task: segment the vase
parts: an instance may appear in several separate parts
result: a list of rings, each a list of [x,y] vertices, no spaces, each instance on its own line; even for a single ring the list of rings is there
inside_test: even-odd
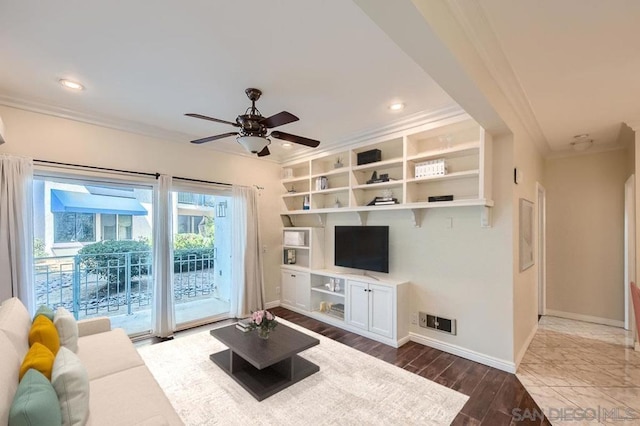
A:
[[[270,330],[267,328],[258,328],[258,335],[260,338],[265,340],[269,338]]]

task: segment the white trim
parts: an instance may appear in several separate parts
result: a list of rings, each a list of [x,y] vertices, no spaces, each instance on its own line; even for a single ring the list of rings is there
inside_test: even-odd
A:
[[[634,350],[640,352],[640,343],[636,342],[634,346]]]
[[[415,333],[410,332],[409,335],[411,341],[425,345],[458,356],[495,368],[499,369],[506,372],[515,374],[516,370],[516,364],[512,362],[500,359],[458,346]]]
[[[274,301],[266,302],[264,305],[264,309],[270,309],[281,306],[281,302],[279,299]]]
[[[528,98],[504,51],[480,2],[469,2],[462,0],[453,0],[447,3],[448,8],[462,29],[496,85],[500,90],[523,126],[543,156],[548,155],[551,151],[549,144],[531,106]]]
[[[536,323],[534,327],[532,329],[529,336],[527,338],[525,342],[518,352],[516,356],[515,361],[516,369],[520,364],[530,344],[538,330],[538,323]]]
[[[622,328],[624,328],[624,321],[619,320],[615,320],[593,316],[573,313],[555,310],[547,309],[547,315],[552,316],[569,319],[587,322],[605,325]]]
[[[536,267],[536,282],[538,301],[538,315],[546,315],[546,233],[546,189],[538,181],[536,184],[537,230],[537,239],[536,244],[538,257]],[[540,205],[540,196],[542,196],[542,205]],[[539,216],[542,209],[542,217]]]

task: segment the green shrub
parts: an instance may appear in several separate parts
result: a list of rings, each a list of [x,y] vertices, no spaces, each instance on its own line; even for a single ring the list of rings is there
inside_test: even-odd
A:
[[[207,248],[192,248],[188,249],[174,250],[174,272],[180,272],[195,271],[214,267],[214,247],[209,247]]]
[[[136,241],[132,240],[122,241],[107,240],[84,246],[79,252],[81,265],[88,273],[92,273],[108,280],[110,285],[123,284],[126,282],[126,261],[127,253],[129,253],[131,265],[130,272],[130,278],[148,274],[150,269],[151,255],[151,248],[146,241]]]
[[[213,246],[213,241],[199,234],[191,233],[185,233],[181,234],[176,234],[174,237],[174,251],[189,249],[196,249],[209,248]]]

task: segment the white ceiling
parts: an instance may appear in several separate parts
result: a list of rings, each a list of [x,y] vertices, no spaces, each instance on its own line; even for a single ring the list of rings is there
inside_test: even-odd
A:
[[[283,0],[117,1],[102,2],[21,0],[0,2],[0,103],[28,108],[158,135],[186,144],[189,140],[234,130],[230,126],[183,117],[183,113],[194,112],[232,121],[250,105],[243,89],[254,86],[264,91],[258,107],[266,117],[286,109],[299,117],[301,121],[278,128],[283,131],[321,140],[327,146],[355,134],[383,126],[420,112],[436,110],[454,105],[454,101],[380,30],[354,3],[342,0],[318,1]],[[203,145],[202,149],[242,150],[232,138]],[[59,78],[76,79],[87,87],[83,92],[73,93],[58,85]],[[274,141],[271,148],[275,158],[293,154]],[[400,113],[392,113],[387,108],[392,101],[403,101],[407,107]]]
[[[0,2],[0,104],[18,106],[163,137],[185,144],[194,139],[233,130],[227,126],[182,116],[190,111],[232,121],[249,106],[243,89],[256,86],[264,92],[257,106],[266,117],[286,109],[300,117],[300,121],[278,129],[323,141],[320,149],[423,112],[432,112],[457,105],[424,71],[430,67],[416,65],[360,8],[367,2],[338,0],[266,0],[115,1],[107,2],[22,0]],[[640,0],[562,0],[484,0],[479,4],[453,0],[451,6],[467,12],[465,19],[492,37],[471,38],[486,64],[501,64],[495,77],[510,94],[520,93],[516,107],[528,109],[521,115],[536,140],[556,152],[566,151],[574,134],[590,133],[599,148],[615,145],[623,122],[640,120]],[[274,161],[312,151],[308,148],[283,149],[275,139],[271,147]],[[232,137],[201,146],[203,150],[219,149],[243,153]],[[79,94],[65,90],[57,82],[62,77],[80,80],[87,88]],[[418,13],[409,0],[396,4],[397,20],[409,18],[399,12]],[[392,114],[387,108],[392,101],[404,101],[406,110]],[[464,105],[465,94],[448,87]],[[438,77],[446,87],[443,74],[460,72],[450,68]]]
[[[601,0],[538,0],[532,1],[482,0],[482,7],[506,57],[552,150],[556,151],[568,148],[573,136],[588,132],[595,141],[596,147],[615,143],[623,122],[640,121],[640,1],[634,0],[605,1]]]

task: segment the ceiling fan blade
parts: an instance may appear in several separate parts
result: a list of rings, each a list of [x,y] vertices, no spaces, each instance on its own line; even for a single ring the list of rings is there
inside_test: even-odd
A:
[[[297,121],[300,119],[287,111],[283,111],[279,113],[263,119],[261,122],[263,124],[268,128],[272,128],[276,127],[293,122]]]
[[[256,155],[259,157],[267,156],[270,155],[270,152],[267,146],[266,146]]]
[[[203,138],[191,141],[191,143],[196,144],[200,144],[232,136],[239,134],[236,132],[228,132],[230,133],[226,133],[208,137]]]
[[[275,131],[270,134],[271,138],[272,137],[303,145],[314,148],[319,146],[320,142],[316,140],[311,139],[295,135],[294,135],[279,131]]]
[[[232,126],[236,127],[240,127],[241,126],[237,123],[228,121],[214,118],[194,113],[188,113],[184,115],[187,116],[215,122],[232,125]]]

